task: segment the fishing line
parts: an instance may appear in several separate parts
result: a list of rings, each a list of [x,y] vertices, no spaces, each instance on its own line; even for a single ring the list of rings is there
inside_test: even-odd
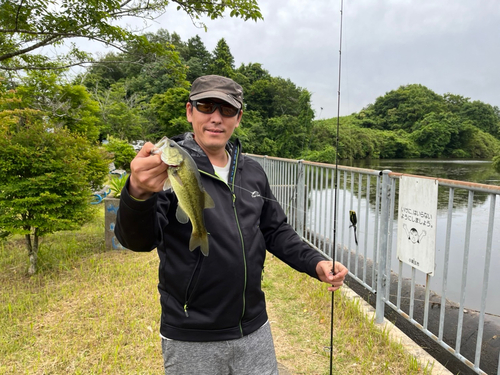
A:
[[[279,203],[276,199],[269,198],[261,195],[262,194],[258,191],[254,191],[244,188],[241,186],[235,184],[234,187],[237,188],[238,188],[246,192],[250,193],[251,197],[254,198],[263,198],[261,199],[266,200],[273,201]]]
[[[273,201],[278,203],[281,204],[277,199],[274,199],[262,196],[259,191],[252,191],[241,186],[234,184],[234,187],[238,188],[247,192],[251,194],[252,198],[261,198],[265,200]],[[287,209],[287,210],[290,209],[291,203],[297,197],[298,183],[303,172],[301,171],[300,171],[293,186],[293,189],[290,195],[290,199],[288,200]],[[303,210],[299,210],[304,212],[306,212]],[[285,213],[288,215],[288,212]]]
[[[310,201],[311,202],[309,206],[311,208],[302,209],[298,208],[297,204],[293,204],[293,201],[297,199],[297,194],[293,194],[288,203],[286,210],[284,207],[285,214],[291,222],[298,215],[303,215],[304,218],[306,215],[310,218],[306,220],[306,226],[311,225],[307,228],[312,228],[316,225],[318,218],[318,214],[321,210],[321,207],[318,202],[317,197],[318,191],[316,191],[316,194],[310,195],[309,194],[314,193],[314,191],[309,191],[308,195]],[[252,198],[257,199],[261,199],[266,201],[278,203],[281,207],[285,206],[276,198],[272,198],[264,196],[258,191],[254,191],[247,189],[235,184],[234,187],[240,189],[249,194]],[[333,198],[329,198],[333,192],[330,188],[327,191],[326,199],[329,199],[333,201]],[[289,216],[289,212],[294,209],[293,217]],[[326,236],[326,233],[319,231],[320,234]],[[329,348],[325,346],[325,349],[329,349]],[[297,187],[295,185],[294,191]],[[321,249],[315,248],[319,251]],[[314,247],[314,245],[310,244]]]
[[[308,195],[310,201],[311,202],[308,209],[299,209],[296,203],[294,206],[293,201],[296,200],[297,194],[293,194],[289,201],[285,211],[285,214],[290,220],[289,211],[293,209],[296,215],[300,214],[306,216],[307,214],[310,218],[306,220],[306,226],[309,219],[314,221],[308,223],[313,227],[318,219],[318,214],[321,210],[321,206],[318,205],[317,197],[318,191],[316,191],[316,194],[310,195],[308,194],[314,193],[314,191],[309,191],[307,195]],[[285,206],[276,198],[272,198],[261,195],[260,191],[254,190],[254,191],[247,189],[235,184],[234,187],[240,189],[249,194],[252,198],[256,199],[260,199],[268,201],[277,203],[283,207]],[[333,198],[329,198],[333,192],[332,190],[328,189],[327,190],[326,200],[330,200],[329,199],[333,201]],[[326,236],[323,232],[319,232],[321,233]],[[296,190],[297,186],[293,189]],[[329,349],[326,346],[325,349]]]
[[[343,9],[343,0],[341,0],[340,9],[340,21],[339,44],[338,80],[337,101],[337,117],[336,130],[335,153],[336,151],[335,160],[335,165],[334,188],[335,194],[334,198],[333,241],[332,256],[334,268],[332,270],[333,274],[335,271],[335,265],[337,241],[336,237],[337,231],[337,210],[338,188],[338,164],[339,154],[338,150],[339,144],[340,115],[341,75],[342,40]],[[334,291],[331,294],[331,310],[330,333],[330,375],[333,375],[333,339],[334,317]]]
[[[275,202],[281,205],[281,203],[275,198],[271,198],[264,196],[258,191],[254,191],[247,189],[235,184],[234,187],[242,190],[249,193],[250,194],[252,198],[259,198],[273,202]],[[297,188],[297,184],[296,184],[292,193],[292,195],[287,205],[287,211],[284,213],[288,215],[288,210],[291,206],[291,202],[296,198],[296,194],[295,192]],[[303,210],[299,210],[297,207],[294,208],[300,212],[304,213],[307,211]]]

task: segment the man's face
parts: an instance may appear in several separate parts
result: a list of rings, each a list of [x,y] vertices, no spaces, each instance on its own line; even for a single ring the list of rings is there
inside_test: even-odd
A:
[[[213,153],[225,148],[227,142],[233,133],[235,128],[238,127],[242,116],[242,110],[237,115],[230,117],[222,116],[219,107],[212,114],[200,112],[192,103],[187,103],[186,110],[187,119],[192,125],[196,142],[200,145],[205,152],[209,153]],[[218,99],[205,99],[197,101],[200,103],[221,103],[228,104],[223,101]]]

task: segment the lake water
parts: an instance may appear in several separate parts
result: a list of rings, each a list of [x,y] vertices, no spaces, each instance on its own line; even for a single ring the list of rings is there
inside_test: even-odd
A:
[[[477,160],[434,159],[373,159],[371,160],[364,160],[342,161],[341,164],[355,167],[379,170],[383,170],[387,169],[394,172],[411,174],[435,177],[494,185],[500,185],[500,172],[496,172],[493,167],[491,161]]]
[[[341,164],[362,168],[380,170],[388,169],[395,172],[473,182],[500,186],[500,174],[493,169],[491,162],[485,161],[453,160],[358,160]],[[469,256],[467,267],[466,307],[476,310],[480,309],[481,295],[485,265],[485,254],[488,222],[491,199],[485,194],[476,193],[474,203]],[[456,302],[460,302],[462,273],[464,265],[465,232],[467,213],[467,194],[456,192],[455,197],[447,283],[447,298]],[[500,274],[497,270],[500,265],[500,199],[497,197],[492,246],[492,255],[490,263],[489,285],[486,311],[490,314],[500,315],[500,295],[496,288],[500,283]],[[436,270],[430,285],[432,290],[440,293],[443,281],[443,271],[448,198],[446,193],[441,195],[438,207],[436,249]],[[364,238],[367,237],[367,255],[370,259],[374,242],[375,230],[370,224],[367,231],[363,223],[358,224],[358,234],[360,252],[364,251]],[[333,198],[332,193],[326,189],[321,191],[314,191],[309,198],[316,212],[321,212],[320,201],[329,208]],[[352,230],[346,224],[343,229],[339,228],[339,238],[341,242],[353,248]],[[358,214],[364,213],[368,204],[368,222],[372,221],[375,215],[373,204],[362,197]],[[339,191],[339,207],[341,212],[347,212],[352,208],[342,206],[344,192]],[[393,248],[395,249],[397,234],[397,220],[395,220],[393,231]],[[399,265],[393,252],[391,266],[396,273]],[[345,192],[347,205],[351,200],[351,192]],[[405,266],[404,277],[410,276],[410,268]],[[358,210],[357,197],[353,197],[355,210]],[[423,284],[425,280],[422,275],[416,281]],[[321,220],[320,216],[313,215],[312,221]],[[329,224],[325,223],[324,228],[330,228]],[[321,233],[328,237],[329,233]]]

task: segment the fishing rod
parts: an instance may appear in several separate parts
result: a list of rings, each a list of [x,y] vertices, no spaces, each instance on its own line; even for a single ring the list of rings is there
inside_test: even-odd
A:
[[[338,80],[337,101],[337,114],[336,131],[335,150],[334,189],[335,193],[334,198],[333,239],[333,247],[332,252],[333,266],[332,273],[335,274],[335,265],[337,241],[336,235],[337,233],[337,211],[338,189],[338,164],[339,154],[338,150],[339,144],[340,115],[341,75],[342,47],[342,36],[343,14],[343,0],[341,0],[340,9],[340,21],[339,44]],[[330,333],[330,375],[333,375],[333,339],[334,317],[334,291],[331,294],[331,310]]]

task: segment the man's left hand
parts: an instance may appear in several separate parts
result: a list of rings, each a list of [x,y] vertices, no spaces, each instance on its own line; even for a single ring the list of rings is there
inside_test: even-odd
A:
[[[327,289],[332,292],[339,289],[343,285],[345,277],[349,271],[345,266],[338,262],[335,262],[335,268],[333,268],[333,261],[320,261],[316,267],[316,271],[318,276],[320,280],[324,282],[333,285]]]

